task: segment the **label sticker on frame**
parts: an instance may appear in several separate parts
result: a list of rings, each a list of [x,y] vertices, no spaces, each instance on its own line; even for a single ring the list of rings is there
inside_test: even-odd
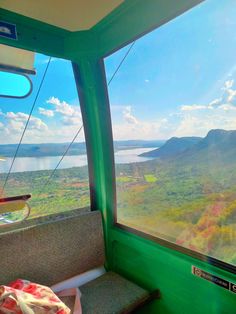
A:
[[[16,25],[14,24],[9,23],[4,21],[0,21],[0,37],[3,37],[15,40],[17,40],[17,36]]]
[[[215,284],[219,286],[232,292],[232,293],[236,293],[236,284],[230,282],[224,279],[209,273],[202,270],[194,266],[192,266],[192,274],[198,277],[202,278]]]

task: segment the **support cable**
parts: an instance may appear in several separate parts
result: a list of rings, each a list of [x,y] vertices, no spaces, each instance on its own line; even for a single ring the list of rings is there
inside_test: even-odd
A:
[[[68,146],[66,150],[59,161],[56,166],[52,172],[50,176],[38,194],[42,193],[42,192],[48,184],[51,179],[61,163],[64,158],[72,145],[81,131],[83,127],[83,125],[82,125],[77,132],[73,139]]]
[[[135,40],[130,46],[123,58],[119,64],[117,68],[113,74],[111,78],[108,83],[108,87],[116,75],[123,63],[129,54],[131,50],[136,42]]]
[[[83,127],[83,124],[77,132],[73,139],[68,146],[66,150],[62,156],[58,163],[52,172],[50,176],[38,194],[41,194],[42,192],[49,183],[49,182],[55,173],[59,166],[63,160],[64,158],[67,154],[71,146],[74,142],[81,131]],[[111,78],[108,83],[108,87],[116,75],[122,65],[129,54],[135,43],[135,40],[130,46],[128,50],[127,51],[116,69],[113,74]]]

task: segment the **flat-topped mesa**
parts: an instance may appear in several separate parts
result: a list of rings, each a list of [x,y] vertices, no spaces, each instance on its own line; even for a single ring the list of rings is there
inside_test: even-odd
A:
[[[218,143],[216,144],[223,142],[235,141],[236,139],[236,130],[230,130],[216,129],[211,129],[203,140],[204,141],[210,143]]]

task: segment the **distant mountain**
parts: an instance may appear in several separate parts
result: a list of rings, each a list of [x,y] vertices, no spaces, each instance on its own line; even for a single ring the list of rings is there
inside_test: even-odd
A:
[[[198,149],[202,149],[212,147],[212,148],[220,145],[223,148],[231,148],[236,145],[236,130],[226,131],[228,130],[218,129],[214,129],[209,131],[206,137],[202,139],[195,148]]]
[[[19,157],[40,157],[59,156],[63,155],[67,148],[70,143],[47,143],[43,144],[21,144],[20,148],[17,155]],[[125,141],[114,141],[114,147],[115,151],[128,149],[139,148],[157,147],[163,145],[164,141],[153,140],[149,141],[141,140],[129,140]],[[67,154],[69,156],[86,154],[86,145],[83,141],[82,143],[73,143],[70,148]],[[17,144],[5,144],[0,146],[0,156],[5,157],[13,157],[17,148]]]
[[[138,156],[146,157],[161,158],[166,158],[177,157],[175,156],[190,148],[197,144],[202,138],[200,137],[183,137],[179,138],[175,137],[172,137],[163,145],[160,148],[144,153]]]
[[[196,162],[200,163],[205,162],[212,163],[210,162],[230,163],[236,161],[236,130],[228,131],[220,129],[215,129],[209,131],[205,138],[201,139],[197,144],[193,146],[189,149],[182,152],[178,157],[181,162],[190,163]]]
[[[21,144],[21,145],[18,152],[17,157],[36,157],[57,156],[61,156],[66,150],[69,144],[70,143],[47,143],[45,144]],[[7,157],[13,157],[17,148],[17,144],[3,144],[5,145],[0,145],[0,156]],[[86,147],[85,143],[73,143],[70,148],[68,155],[78,155],[85,154],[86,152]]]

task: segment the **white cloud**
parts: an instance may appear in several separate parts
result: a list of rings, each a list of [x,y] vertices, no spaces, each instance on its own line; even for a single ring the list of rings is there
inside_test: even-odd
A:
[[[221,129],[230,130],[235,129],[236,123],[236,111],[221,110],[219,107],[219,109],[210,111],[206,114],[203,115],[198,112],[192,112],[183,116],[179,122],[178,122],[177,126],[173,132],[174,136],[205,136],[209,130],[214,129]]]
[[[17,121],[11,120],[7,123],[6,128],[7,129],[10,131],[10,130],[14,132],[23,132],[24,126],[26,124],[21,121]]]
[[[230,103],[233,104],[235,99],[236,99],[236,90],[232,88],[234,84],[234,80],[232,79],[233,80],[229,80],[225,82],[223,87],[222,90],[224,91],[224,95],[223,96],[224,100],[226,103]]]
[[[123,123],[114,123],[113,126],[113,135],[115,140],[120,140],[131,139],[135,140],[140,139],[144,139],[148,140],[153,139],[164,139],[166,138],[168,133],[172,131],[172,126],[166,118],[160,118],[162,119],[158,119],[151,121],[143,121],[139,120],[135,121],[138,123],[127,123],[127,120]]]
[[[18,113],[10,112],[2,113],[3,120],[0,124],[1,132],[1,144],[6,143],[18,143],[24,129],[29,116],[29,115],[22,112],[16,112]],[[45,142],[46,135],[49,131],[48,126],[40,119],[34,116],[31,116],[24,137],[24,142]]]
[[[26,114],[22,112],[15,113],[13,112],[7,112],[5,115],[6,118],[10,119],[14,119],[16,121],[26,121],[28,118],[28,114]]]
[[[40,119],[36,120],[33,119],[32,123],[30,122],[25,134],[23,141],[25,143],[51,143],[70,142],[73,138],[77,132],[81,124],[73,125],[71,123],[67,125],[62,122],[58,124],[51,124],[47,126],[42,122],[40,122]],[[2,126],[0,121],[0,128],[2,127],[1,132],[1,144],[8,143],[18,143],[23,131],[26,122],[21,121],[17,121],[13,119],[6,119],[4,124]],[[84,131],[82,130],[76,140],[76,142],[80,142],[85,140],[84,137]]]
[[[38,112],[43,116],[52,117],[56,115],[56,113],[60,116],[55,119],[50,119],[50,123],[46,124],[42,119],[32,115],[29,122],[24,138],[23,142],[26,143],[70,142],[73,138],[82,124],[82,119],[80,109],[80,107],[75,105],[71,105],[64,101],[60,101],[57,97],[52,97],[46,101],[54,107],[51,110],[40,107],[38,108]],[[13,112],[13,111],[4,113],[0,111],[1,120],[0,124],[0,128],[4,128],[1,132],[1,143],[17,143],[21,136],[29,116],[28,114],[21,112]],[[78,142],[84,141],[84,131],[82,130],[76,140]]]
[[[41,130],[45,130],[44,131],[48,129],[48,126],[40,119],[38,118],[34,118],[33,116],[32,120],[31,118],[29,124],[29,129]]]
[[[221,128],[228,130],[236,128],[236,107],[234,104],[234,100],[236,97],[236,90],[233,90],[234,80],[227,80],[224,84],[222,90],[224,91],[222,97],[215,99],[207,104],[182,106],[180,108],[183,115],[181,116],[174,132],[175,136],[192,136],[194,135],[205,136],[207,132],[211,129]],[[203,114],[202,110],[206,109]]]
[[[198,130],[199,133],[199,127],[202,127],[202,124],[199,124],[198,118],[192,115],[186,115],[185,117],[184,115],[174,132],[175,136],[180,136],[178,137],[185,136],[192,136],[196,134],[196,127]]]
[[[18,113],[10,112],[5,113],[7,114],[3,114],[4,120],[4,129],[2,132],[2,138],[1,143],[14,143],[18,142],[21,135],[24,129],[29,116],[29,115],[22,112],[16,112]],[[40,119],[36,117],[32,116],[31,116],[25,135],[26,140],[27,142],[29,138],[31,138],[35,140],[35,138],[44,135],[48,130],[48,126]]]
[[[230,89],[227,91],[228,95],[227,101],[230,103],[232,103],[236,97],[236,90]]]
[[[236,106],[234,106],[230,104],[223,104],[221,105],[217,108],[224,110],[225,111],[236,110]]]
[[[42,115],[49,117],[53,117],[54,116],[54,112],[52,110],[48,110],[44,108],[40,107],[39,108],[39,113]]]
[[[27,122],[29,115],[22,112],[16,112],[18,113],[11,112],[7,112],[5,115],[5,117],[13,127],[14,127],[18,130],[24,127],[26,122]],[[42,120],[31,115],[30,120],[28,125],[28,129],[45,130],[47,130],[48,127],[47,126]]]
[[[138,124],[138,121],[135,116],[131,114],[132,108],[131,110],[131,106],[127,106],[123,111],[123,117],[126,122],[130,124]]]
[[[224,84],[223,88],[221,89],[226,90],[227,90],[231,88],[233,86],[234,82],[234,80],[227,80]]]
[[[222,103],[222,98],[218,98],[214,100],[209,103],[210,104],[206,106],[210,109],[212,109],[218,106]]]
[[[184,105],[180,106],[179,110],[173,111],[166,117],[160,116],[161,113],[154,112],[153,118],[146,120],[141,117],[137,118],[132,106],[118,105],[112,105],[111,109],[114,113],[113,128],[114,139],[118,140],[125,139],[166,139],[175,136],[205,136],[210,129],[220,128],[227,129],[236,129],[236,103],[234,107],[234,101],[236,98],[236,90],[234,90],[234,80],[229,80],[224,83],[222,90],[222,96],[212,100],[207,103]],[[56,120],[50,118],[50,124],[46,125],[44,121],[32,115],[24,140],[24,142],[32,143],[49,142],[70,142],[82,124],[81,112],[79,106],[73,105],[52,96],[47,101],[51,106],[50,110],[40,107],[38,112],[44,116],[51,117],[56,116]],[[1,120],[0,125],[2,137],[2,143],[14,143],[18,142],[29,115],[22,112],[11,112],[3,113],[0,111]],[[76,141],[84,141],[84,133],[83,130]]]
[[[53,96],[46,101],[46,102],[55,106],[55,110],[56,112],[61,114],[65,116],[74,116],[81,117],[80,107],[79,106],[75,106],[71,105],[64,101],[61,101],[57,98]]]
[[[168,119],[162,118],[155,120],[155,116],[153,121],[144,121],[135,117],[132,112],[132,107],[128,106],[122,109],[120,105],[120,111],[122,111],[124,122],[123,124],[116,122],[113,126],[113,132],[115,140],[128,139],[167,139],[173,136],[204,136],[212,129],[222,128],[228,130],[236,128],[236,107],[232,102],[228,102],[227,99],[229,95],[234,95],[229,91],[233,89],[233,82],[231,81],[224,84],[224,94],[220,97],[214,99],[208,103],[188,105],[181,106],[179,111],[173,112],[168,115]]]
[[[180,108],[181,111],[195,111],[200,110],[219,109],[217,108],[227,111],[231,110],[235,110],[235,109],[234,105],[236,105],[236,103],[234,104],[234,100],[236,100],[236,90],[232,89],[232,88],[234,84],[234,80],[229,80],[225,82],[223,87],[221,88],[224,92],[222,96],[223,97],[217,98],[215,99],[208,104],[200,105],[196,104],[190,105],[182,105]]]
[[[181,106],[181,111],[191,111],[198,110],[207,109],[207,106],[201,105],[185,105]]]
[[[159,120],[147,121],[140,120],[135,117],[132,111],[132,106],[114,105],[115,111],[112,105],[110,110],[114,111],[114,116],[112,130],[113,128],[113,135],[115,140],[136,139],[151,139],[162,138],[166,137],[166,130],[171,127],[168,123],[168,118],[160,118]],[[121,119],[117,119],[117,116],[120,116]],[[116,112],[119,111],[120,115]]]
[[[64,117],[63,120],[62,119],[64,125],[77,125],[79,127],[81,125],[82,121],[80,117]]]

